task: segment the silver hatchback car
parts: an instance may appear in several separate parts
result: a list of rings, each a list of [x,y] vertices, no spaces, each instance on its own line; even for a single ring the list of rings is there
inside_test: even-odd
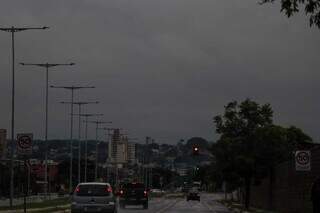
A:
[[[108,183],[88,182],[90,183],[82,183],[78,184],[72,196],[71,212],[74,213],[101,212],[102,213],[117,213],[117,208],[116,197],[114,196],[112,188],[110,184]]]

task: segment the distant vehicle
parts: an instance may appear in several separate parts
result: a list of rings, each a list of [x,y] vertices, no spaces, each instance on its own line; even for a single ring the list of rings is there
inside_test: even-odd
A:
[[[200,201],[200,195],[198,189],[195,187],[194,187],[190,189],[187,195],[187,201],[192,200],[196,200]]]
[[[183,192],[183,188],[181,187],[179,187],[175,189],[175,192],[180,193],[178,192]]]
[[[128,205],[142,205],[144,209],[148,209],[148,191],[143,183],[138,183],[132,182],[134,183],[127,183],[123,185],[119,192],[119,203],[121,208],[125,208],[127,204]]]
[[[116,198],[113,193],[112,186],[108,183],[101,183],[92,182],[88,183],[82,183],[78,184],[72,196],[71,212],[74,213],[93,212],[116,213],[117,211]]]
[[[195,181],[192,183],[192,187],[196,187],[200,192],[201,190],[201,182],[199,181]]]
[[[150,192],[153,193],[158,194],[163,193],[163,190],[159,189],[151,189]]]

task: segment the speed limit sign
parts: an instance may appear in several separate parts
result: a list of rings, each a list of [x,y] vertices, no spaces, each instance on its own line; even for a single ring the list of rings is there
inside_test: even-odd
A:
[[[27,134],[17,134],[17,150],[20,155],[31,155],[32,153],[32,146],[33,134],[29,133]]]
[[[310,151],[300,150],[295,152],[295,159],[296,171],[310,171],[311,169],[311,153]]]

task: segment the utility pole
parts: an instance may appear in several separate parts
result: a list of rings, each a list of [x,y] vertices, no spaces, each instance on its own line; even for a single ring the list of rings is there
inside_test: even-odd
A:
[[[74,90],[76,90],[88,88],[96,88],[94,87],[88,87],[70,86],[49,86],[52,88],[59,88],[69,90],[71,91],[71,109],[70,134],[70,157],[69,180],[69,193],[71,193],[73,188],[72,176],[73,174],[72,166],[73,160],[73,116]]]
[[[82,105],[93,104],[98,104],[99,102],[97,101],[95,102],[73,102],[74,105],[78,105],[79,112],[78,114],[79,118],[78,129],[78,183],[82,182],[81,181],[81,107]],[[59,103],[66,104],[71,104],[71,102],[61,102]]]
[[[43,27],[25,27],[19,28],[12,26],[13,27],[1,28],[0,29],[2,31],[3,31],[11,33],[12,63],[12,82],[11,103],[11,137],[10,164],[10,207],[13,207],[14,185],[14,156],[14,146],[15,136],[14,138],[15,130],[15,56],[14,33],[29,30],[44,30],[50,28],[45,26]]]
[[[20,65],[27,66],[35,66],[42,67],[46,68],[46,87],[45,92],[46,90],[45,107],[45,172],[44,176],[45,180],[44,179],[45,185],[45,196],[47,196],[48,188],[48,100],[49,96],[48,94],[49,74],[49,68],[59,66],[72,66],[76,64],[74,63],[64,63],[60,64],[52,63],[40,63],[36,64],[32,63],[20,63]]]

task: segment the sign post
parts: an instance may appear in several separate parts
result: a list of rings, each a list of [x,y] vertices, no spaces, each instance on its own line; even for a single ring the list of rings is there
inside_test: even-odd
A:
[[[6,129],[0,129],[0,159],[4,159],[6,158],[7,144],[7,133]]]
[[[295,152],[295,161],[296,171],[310,171],[311,169],[311,152],[309,151],[303,150],[299,150]]]
[[[24,170],[26,177],[28,177],[28,173],[27,158],[28,157],[32,154],[32,145],[33,135],[32,133],[29,133],[25,134],[17,134],[17,150],[19,155],[23,156],[24,160]],[[28,180],[27,178],[24,184],[24,213],[26,213],[26,199],[28,195]]]

